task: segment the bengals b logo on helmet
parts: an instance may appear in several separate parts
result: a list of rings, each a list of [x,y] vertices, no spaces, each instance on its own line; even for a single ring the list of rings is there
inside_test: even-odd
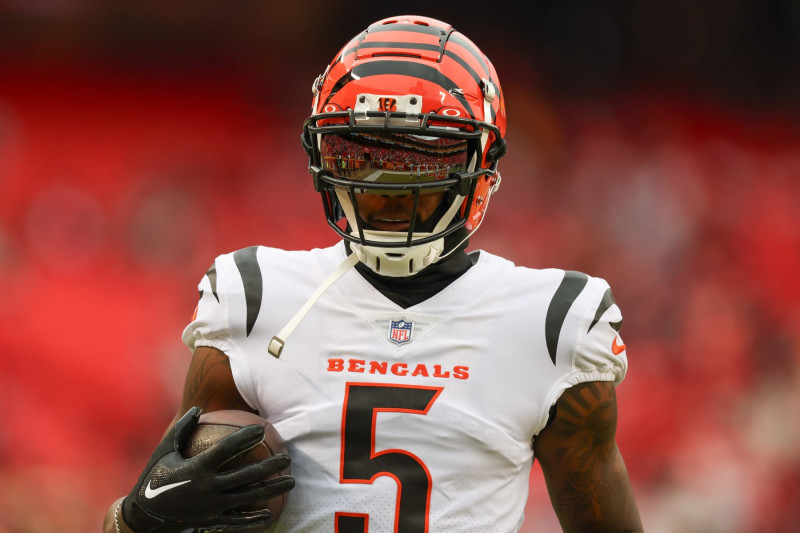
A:
[[[385,97],[381,97],[379,100],[379,110],[386,112],[397,112],[397,101],[395,98]]]

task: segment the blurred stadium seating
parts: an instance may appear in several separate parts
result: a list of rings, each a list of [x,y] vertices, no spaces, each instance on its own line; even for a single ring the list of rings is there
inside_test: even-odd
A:
[[[800,164],[800,9],[792,1],[738,1],[693,3],[544,1],[529,3],[530,12],[494,13],[479,21],[460,13],[408,4],[403,8],[450,21],[479,44],[497,65],[509,104],[509,154],[500,167],[505,179],[486,222],[471,243],[527,266],[577,269],[607,278],[623,311],[631,371],[620,389],[619,441],[634,483],[646,530],[651,533],[795,532],[800,528]],[[206,3],[118,5],[79,1],[4,3],[0,11],[0,343],[0,392],[8,419],[0,428],[0,532],[97,531],[107,504],[129,489],[175,410],[189,356],[179,337],[195,306],[196,285],[215,255],[257,243],[294,249],[334,243],[307,173],[298,133],[309,108],[310,83],[344,41],[373,19],[398,13],[373,5],[353,17],[346,4],[246,2],[222,14]],[[557,525],[536,466],[523,533],[556,531]]]

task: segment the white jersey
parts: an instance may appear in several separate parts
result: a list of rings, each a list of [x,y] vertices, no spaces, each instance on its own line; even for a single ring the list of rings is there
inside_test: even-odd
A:
[[[527,269],[483,251],[473,267],[435,296],[405,310],[385,297],[353,268],[327,290],[300,323],[277,360],[267,352],[268,344],[333,269],[346,258],[342,242],[331,248],[292,252],[256,246],[218,257],[199,285],[201,294],[197,315],[183,333],[188,347],[212,346],[228,354],[236,387],[249,405],[274,424],[287,443],[296,484],[275,528],[277,532],[374,533],[515,532],[521,527],[533,457],[532,438],[546,426],[549,410],[566,388],[585,381],[622,381],[627,368],[626,353],[618,332],[622,317],[605,280],[570,271]]]

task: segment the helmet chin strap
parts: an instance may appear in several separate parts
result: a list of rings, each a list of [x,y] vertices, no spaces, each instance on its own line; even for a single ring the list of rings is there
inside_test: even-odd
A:
[[[277,335],[273,336],[269,344],[268,349],[269,353],[278,359],[282,351],[289,336],[325,291],[352,268],[359,261],[355,254],[351,254],[341,263],[327,276],[301,308],[281,330]]]
[[[359,260],[379,275],[390,277],[406,277],[417,273],[440,259],[444,250],[444,237],[430,242],[404,247],[387,247],[364,245],[358,242],[350,242],[350,248]],[[456,196],[453,202],[441,217],[431,232],[412,232],[412,238],[425,238],[444,230],[456,214],[464,198],[463,196]],[[364,229],[363,233],[366,240],[390,243],[405,243],[408,237],[408,232],[381,231]],[[356,215],[350,198],[345,191],[337,190],[336,193],[345,215],[349,221],[356,221]],[[351,235],[360,239],[357,229],[351,229]]]
[[[444,248],[444,239],[440,238],[434,241],[409,247],[395,248],[385,248],[377,246],[368,246],[353,242],[350,243],[351,249],[361,262],[378,274],[389,277],[406,277],[417,273],[438,260]],[[382,242],[402,242],[406,240],[408,233],[364,230],[364,235],[368,240]],[[430,234],[414,233],[415,237],[426,236]],[[352,231],[353,236],[358,236],[357,231]]]
[[[480,226],[481,220],[475,228],[448,252],[444,253],[444,237],[435,241],[406,248],[386,248],[361,245],[357,243],[350,243],[352,252],[323,281],[300,309],[280,331],[277,335],[273,336],[268,346],[268,352],[276,358],[279,358],[288,338],[324,292],[360,261],[369,266],[372,270],[381,275],[394,277],[409,276],[447,256],[462,245]],[[371,240],[391,242],[404,242],[407,238],[407,232],[386,232],[365,230],[364,234]],[[438,232],[445,228],[459,208],[463,197],[457,196],[452,204],[440,219],[432,232]],[[353,212],[352,207],[346,194],[342,194],[339,198],[346,212]],[[432,233],[413,233],[414,237],[423,237]],[[381,264],[380,269],[376,269],[372,264]],[[492,196],[490,192],[486,201]],[[354,233],[357,237],[357,229]]]

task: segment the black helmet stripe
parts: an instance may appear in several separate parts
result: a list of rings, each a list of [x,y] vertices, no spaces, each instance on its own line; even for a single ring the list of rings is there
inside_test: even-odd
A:
[[[423,33],[431,35],[440,36],[446,34],[443,28],[419,24],[395,23],[394,24],[374,25],[368,28],[367,32],[371,33],[389,31],[408,32]]]
[[[334,64],[351,53],[355,52],[359,48],[392,48],[406,50],[437,50],[441,48],[436,45],[421,43],[391,42],[380,41],[382,42],[371,42],[367,43],[363,42],[358,45],[348,49],[339,55],[334,62]],[[481,76],[460,56],[452,50],[447,50],[443,53],[458,62],[469,74],[475,81],[479,85],[481,81]],[[486,74],[487,78],[490,75]]]
[[[346,50],[342,50],[331,63],[329,68],[331,68],[338,63],[345,57],[356,50],[357,46]],[[367,32],[365,31],[358,36],[359,40],[363,39]]]
[[[491,81],[491,72],[482,54],[469,42],[463,39],[457,34],[452,34],[449,39],[459,45],[469,52],[482,66],[486,74],[485,77]]]
[[[475,115],[468,101],[456,91],[450,93],[452,89],[461,89],[457,84],[434,68],[414,62],[404,61],[384,60],[359,64],[336,81],[323,105],[328,103],[333,96],[355,77],[362,78],[377,75],[395,74],[423,79],[437,84],[455,97],[462,104],[469,115],[474,119]]]
[[[470,75],[473,78],[477,85],[481,86],[481,79],[472,67],[460,56],[454,52],[450,50],[446,50],[444,54],[451,58],[461,65]],[[490,106],[491,114],[491,122],[494,123],[496,119],[496,113],[494,107]],[[484,120],[488,119],[484,116]]]
[[[437,45],[422,43],[394,42],[377,41],[373,42],[364,42],[360,43],[359,48],[387,48],[409,50],[433,50],[438,51],[441,47]]]
[[[323,102],[323,106],[328,103],[333,96],[338,93],[341,88],[353,79],[352,72],[347,72],[340,78],[339,78],[331,89],[327,99]]]
[[[418,78],[437,84],[456,98],[464,107],[469,115],[474,118],[475,115],[468,101],[456,91],[451,92],[453,89],[461,89],[455,82],[442,74],[437,69],[415,62],[385,60],[359,64],[352,69],[352,74],[360,78],[378,75],[385,75],[390,74],[401,75]]]
[[[356,52],[357,48],[358,50],[358,45],[356,45],[342,52],[336,59],[332,64],[333,65],[335,64],[350,54]]]
[[[481,78],[467,62],[455,53],[449,50],[444,53],[449,57],[450,57],[462,66],[469,74],[475,81],[476,85],[480,85],[481,81]]]
[[[374,26],[367,30],[367,33],[383,32],[388,31],[422,33],[438,37],[439,45],[428,49],[428,45],[419,46],[423,49],[438,50],[438,61],[441,61],[446,44],[454,30],[450,28],[446,30],[439,28],[422,25],[414,25],[394,23],[380,26]],[[363,42],[366,35],[366,33],[361,35],[359,42],[359,47],[367,44]],[[407,45],[417,44],[412,38]],[[406,48],[403,46],[398,46],[398,48]]]

